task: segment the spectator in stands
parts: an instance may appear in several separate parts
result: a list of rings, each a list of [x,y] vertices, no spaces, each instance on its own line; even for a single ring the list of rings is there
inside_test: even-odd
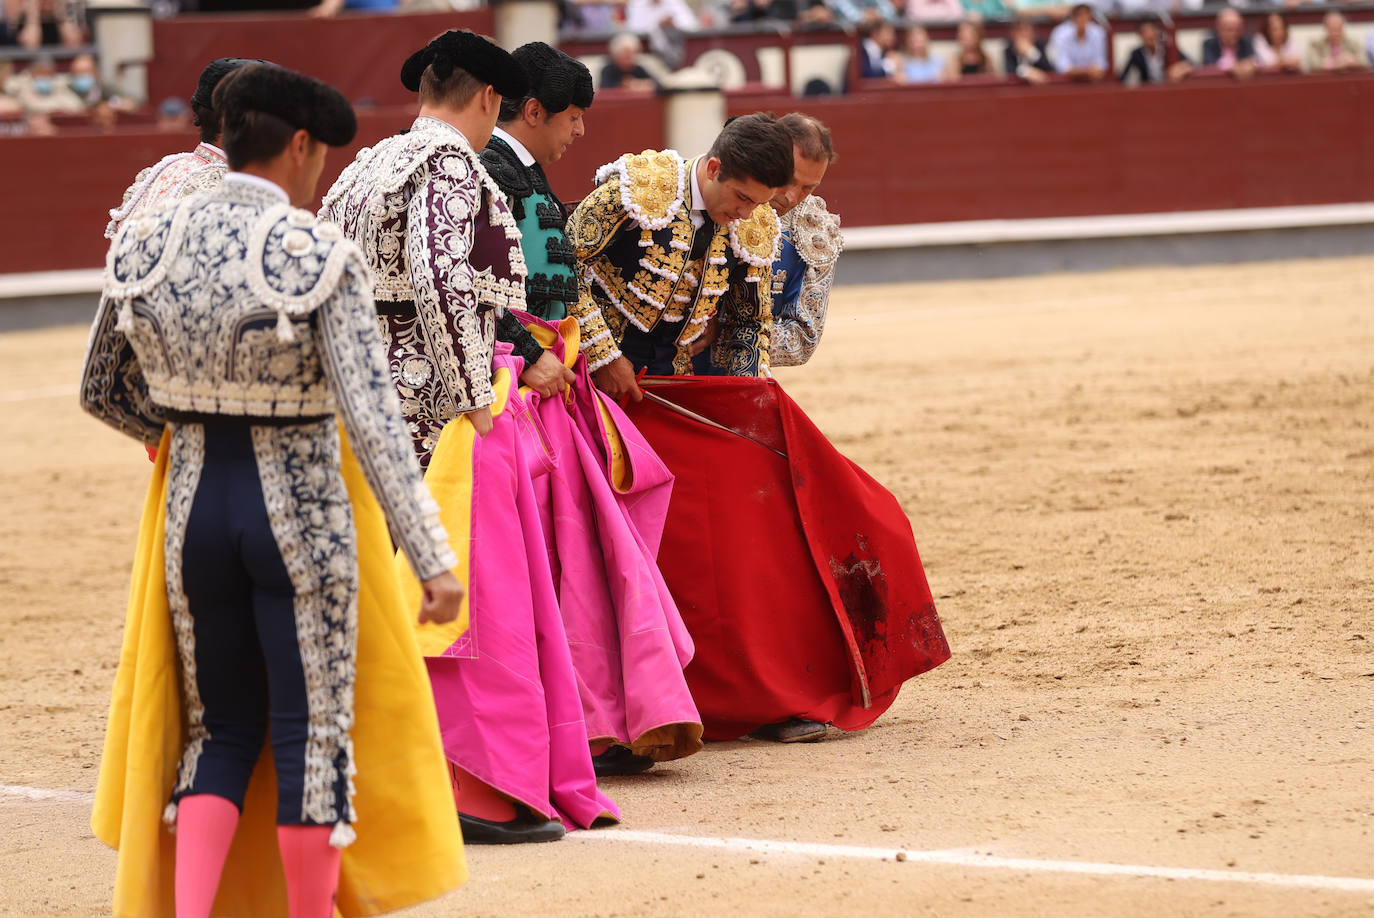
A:
[[[956,32],[957,54],[946,64],[942,77],[943,81],[954,82],[965,76],[987,74],[992,72],[991,62],[983,47],[984,33],[982,23],[964,19],[959,25]]]
[[[58,78],[53,60],[50,56],[42,55],[35,59],[26,70],[11,80],[7,92],[17,100],[26,113],[46,115],[54,113],[78,113],[84,111],[86,105],[71,89],[65,80]]]
[[[701,25],[686,0],[627,0],[625,13],[627,30],[641,36],[647,36],[650,49],[672,69],[677,69],[683,62],[685,55],[686,33],[697,31]]]
[[[158,107],[156,127],[158,131],[173,132],[186,132],[192,130],[193,126],[191,110],[182,99],[175,97],[167,97]]]
[[[561,5],[564,18],[561,27],[566,31],[603,34],[612,31],[616,28],[617,8],[622,19],[626,0],[565,0]]]
[[[1013,13],[1013,7],[1005,0],[961,0],[965,15],[982,20],[1009,18]]]
[[[1366,44],[1366,55],[1368,62],[1372,65],[1374,65],[1374,28],[1368,32]]]
[[[1054,68],[1047,54],[1045,42],[1035,38],[1033,22],[1023,17],[1014,21],[1004,52],[1004,72],[1009,76],[1014,76],[1024,82],[1032,84],[1041,84],[1048,81],[1048,75]]]
[[[891,22],[879,21],[867,24],[862,29],[860,68],[861,77],[868,79],[884,78],[893,76],[895,68],[890,55],[895,51],[897,43],[897,33]]]
[[[0,116],[12,116],[22,112],[22,107],[18,100],[9,94],[8,88],[11,84],[13,76],[13,64],[9,61],[0,61]]]
[[[657,90],[657,84],[649,72],[638,62],[641,46],[639,38],[631,33],[619,33],[609,41],[609,60],[602,69],[599,82],[599,89],[621,89],[640,92],[653,92]]]
[[[1253,42],[1244,33],[1244,22],[1241,16],[1234,8],[1226,7],[1217,14],[1215,32],[1204,41],[1202,66],[1216,69],[1242,79],[1253,76],[1255,68]]]
[[[944,59],[939,55],[931,52],[928,32],[923,26],[913,25],[908,29],[905,39],[905,53],[901,55],[894,74],[898,82],[910,84],[926,84],[938,82],[941,78],[946,65]]]
[[[1309,43],[1305,60],[1305,67],[1310,72],[1339,72],[1363,69],[1366,65],[1357,42],[1345,32],[1345,18],[1340,12],[1330,11],[1323,18],[1324,35]]]
[[[918,22],[956,22],[962,19],[965,14],[962,4],[957,0],[908,0],[905,7],[905,15],[908,20]]]
[[[840,22],[855,25],[869,22],[892,21],[898,17],[891,0],[828,0],[828,4]]]
[[[6,0],[5,7],[7,30],[15,43],[28,50],[34,50],[46,46],[80,47],[85,41],[85,32],[77,19],[77,8],[71,0]]]
[[[699,27],[697,19],[690,6],[683,0],[627,0],[625,11],[625,23],[627,30],[639,35],[648,35],[661,29],[671,27],[683,32],[696,31]]]
[[[1174,47],[1156,19],[1148,18],[1140,23],[1138,29],[1141,44],[1133,50],[1126,65],[1121,71],[1120,83],[1154,84],[1179,82],[1191,72],[1191,62]]]
[[[1275,70],[1300,71],[1302,66],[1302,56],[1296,41],[1290,35],[1288,26],[1283,16],[1277,12],[1272,12],[1266,16],[1263,26],[1253,39],[1254,59],[1257,67]]]
[[[1048,44],[1049,53],[1057,72],[1078,80],[1089,81],[1100,81],[1108,75],[1109,68],[1107,32],[1104,27],[1095,21],[1093,7],[1086,3],[1079,3],[1073,7],[1070,18],[1059,24],[1051,33]]]
[[[84,105],[89,108],[100,102],[104,95],[98,79],[98,73],[95,58],[90,54],[82,54],[72,58],[66,78],[67,85],[82,101]]]

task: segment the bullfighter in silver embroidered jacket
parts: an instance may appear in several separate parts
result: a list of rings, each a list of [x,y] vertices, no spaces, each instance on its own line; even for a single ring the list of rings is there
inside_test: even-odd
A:
[[[524,309],[526,268],[517,225],[498,186],[487,173],[465,130],[484,146],[492,128],[483,129],[470,114],[477,89],[492,84],[501,95],[523,95],[525,75],[511,63],[496,76],[464,74],[462,92],[434,103],[437,92],[421,95],[420,115],[409,130],[361,151],[324,197],[321,215],[338,223],[364,251],[374,275],[376,301],[392,375],[421,465],[426,467],[444,425],[461,414],[468,414],[482,434],[491,428],[492,358],[498,328],[507,308]],[[437,81],[432,63],[451,76],[454,59],[490,44],[470,33],[448,32],[408,60],[402,81],[413,91],[421,91],[421,79]],[[446,56],[447,42],[463,44],[458,54]]]
[[[433,591],[425,606],[436,620],[452,620],[462,590],[449,572],[457,563],[411,451],[382,353],[365,260],[338,228],[290,205],[311,200],[327,146],[350,143],[357,125],[345,99],[324,84],[280,68],[257,65],[241,69],[220,87],[229,162],[236,167],[217,188],[132,219],[116,235],[107,259],[105,297],[94,324],[81,383],[81,406],[120,431],[151,445],[169,430],[165,553],[168,596],[182,672],[187,741],[168,813],[182,836],[203,837],[203,802],[188,810],[185,798],[218,798],[240,809],[269,721],[278,781],[278,826],[323,829],[300,843],[345,846],[352,838],[352,740],[358,578],[354,524],[340,465],[339,417],[393,534],[419,578]],[[183,876],[177,875],[179,911]]]
[[[197,88],[190,101],[195,123],[200,132],[201,141],[192,151],[169,155],[153,165],[142,170],[124,193],[120,207],[108,211],[111,219],[105,230],[105,238],[112,238],[126,220],[195,193],[206,191],[218,185],[228,168],[224,153],[220,146],[220,116],[213,108],[212,95],[219,81],[240,67],[253,61],[232,58],[214,60],[202,71]]]
[[[829,131],[819,120],[794,112],[779,119],[779,124],[793,137],[794,171],[793,180],[772,201],[784,235],[778,260],[774,264],[773,293],[773,334],[771,342],[772,366],[793,366],[808,362],[824,330],[836,262],[843,247],[839,217],[828,212],[825,201],[814,193],[836,155]]]

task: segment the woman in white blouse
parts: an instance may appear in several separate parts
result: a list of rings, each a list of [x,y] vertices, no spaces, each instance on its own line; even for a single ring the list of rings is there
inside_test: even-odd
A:
[[[1295,41],[1291,36],[1286,22],[1280,13],[1274,12],[1265,17],[1263,26],[1253,39],[1254,57],[1256,65],[1261,68],[1294,71],[1301,71],[1302,53]]]

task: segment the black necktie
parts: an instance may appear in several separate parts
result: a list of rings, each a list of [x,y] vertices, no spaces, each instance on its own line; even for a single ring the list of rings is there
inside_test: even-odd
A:
[[[694,261],[704,257],[710,242],[713,237],[716,225],[707,215],[703,215],[704,223],[695,232],[689,256]]]

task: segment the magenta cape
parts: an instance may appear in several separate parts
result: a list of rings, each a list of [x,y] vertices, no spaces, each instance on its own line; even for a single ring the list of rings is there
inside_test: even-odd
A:
[[[491,433],[478,438],[465,417],[446,424],[426,474],[468,581],[469,629],[448,646],[424,645],[446,757],[471,774],[541,814],[560,817],[571,827],[589,827],[600,815],[620,816],[617,806],[596,788],[577,682],[556,595],[531,475],[543,467],[539,453],[530,449],[530,407],[510,383],[523,369],[518,358],[497,358],[497,413]]]
[[[710,739],[734,738],[795,715],[852,730],[868,726],[894,702],[902,682],[945,661],[950,656],[908,519],[893,496],[832,446],[774,380],[728,377],[674,377],[643,380],[644,388],[713,423],[692,419],[648,399],[632,407],[631,417],[677,478],[658,561],[698,648],[686,675]]]
[[[693,655],[693,642],[655,561],[672,493],[672,475],[621,410],[590,383],[585,359],[547,323],[521,315],[542,342],[576,374],[569,394],[546,401],[529,392],[532,443],[542,444],[547,474],[535,478],[535,488],[589,736],[593,742],[616,742],[661,762],[682,757],[701,749],[702,726],[683,671]],[[565,320],[562,331],[575,335],[575,323]]]

